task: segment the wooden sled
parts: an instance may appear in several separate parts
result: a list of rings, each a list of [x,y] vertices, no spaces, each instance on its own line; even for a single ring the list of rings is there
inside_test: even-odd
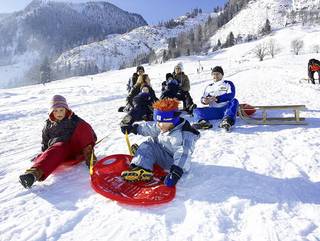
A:
[[[247,122],[248,124],[263,125],[303,125],[308,124],[305,122],[305,118],[301,117],[300,116],[300,111],[305,110],[307,106],[303,105],[284,105],[280,106],[251,106],[250,109],[254,108],[255,109],[257,114],[261,112],[261,117],[256,117],[247,115],[245,111],[246,111],[245,107],[243,106],[239,106],[238,113],[240,118]],[[293,113],[293,117],[268,117],[267,113],[275,110],[290,111],[290,109]]]

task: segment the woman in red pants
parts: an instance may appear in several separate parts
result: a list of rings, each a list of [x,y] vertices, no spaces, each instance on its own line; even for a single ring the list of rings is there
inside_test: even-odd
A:
[[[31,168],[26,170],[25,174],[19,176],[19,181],[25,188],[29,188],[33,185],[35,181],[43,181],[60,165],[71,160],[77,160],[81,161],[84,160],[88,163],[92,154],[94,145],[97,139],[92,127],[86,122],[72,112],[63,96],[59,95],[55,95],[52,99],[49,117],[46,122],[42,132],[42,153],[35,158],[34,164]]]

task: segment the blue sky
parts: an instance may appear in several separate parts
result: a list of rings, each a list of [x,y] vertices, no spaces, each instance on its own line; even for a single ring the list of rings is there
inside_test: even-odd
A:
[[[157,0],[159,1],[151,0],[109,0],[108,2],[112,3],[120,8],[130,12],[134,12],[142,15],[149,24],[153,24],[157,23],[162,20],[167,20],[182,15],[191,9],[196,8],[196,7],[200,8],[205,12],[211,12],[215,6],[222,5],[228,0]],[[28,4],[32,1],[30,0],[1,0],[0,9],[0,13],[6,13],[21,10]],[[90,0],[88,0],[64,0],[67,2],[86,2]],[[97,0],[91,0],[92,1],[99,1]]]

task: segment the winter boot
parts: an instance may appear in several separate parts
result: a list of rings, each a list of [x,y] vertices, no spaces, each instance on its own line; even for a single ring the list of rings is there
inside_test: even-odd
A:
[[[136,152],[139,147],[139,145],[135,143],[133,144],[132,144],[130,148],[131,150],[132,155],[135,156]]]
[[[231,127],[234,123],[234,122],[231,118],[227,117],[223,119],[219,125],[219,127],[224,129],[226,132],[230,132],[231,131]]]
[[[121,174],[121,176],[124,180],[132,182],[141,181],[151,181],[153,178],[153,172],[149,170],[143,169],[142,167],[136,166],[130,170],[124,171]]]
[[[92,145],[89,145],[85,147],[82,152],[84,157],[85,162],[88,168],[90,168],[90,163],[92,155],[93,155],[93,165],[95,165],[95,164],[97,160],[97,159],[94,153],[94,149],[93,149]]]
[[[118,108],[118,112],[124,112],[125,106],[122,106]]]
[[[23,187],[27,189],[31,188],[35,181],[41,180],[40,179],[43,174],[43,172],[39,169],[35,168],[31,168],[27,170],[25,174],[19,176],[19,181],[22,185]]]
[[[198,121],[199,122],[193,124],[192,127],[194,127],[196,129],[209,129],[213,127],[213,126],[209,121],[203,120],[202,120]]]
[[[198,107],[197,106],[196,104],[192,104],[186,109],[188,110],[186,110],[188,114],[192,115],[194,109]]]

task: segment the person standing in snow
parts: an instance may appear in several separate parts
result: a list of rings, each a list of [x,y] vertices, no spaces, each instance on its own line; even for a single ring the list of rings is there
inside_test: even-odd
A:
[[[223,80],[224,71],[221,66],[217,66],[212,69],[212,74],[213,83],[209,84],[205,89],[202,97],[201,98],[201,103],[205,105],[209,105],[209,107],[197,108],[194,110],[194,114],[195,118],[198,122],[192,125],[198,129],[207,129],[213,127],[209,121],[209,120],[216,119],[222,119],[218,127],[225,128],[228,132],[235,123],[237,111],[239,104],[238,100],[235,97],[235,87],[232,82],[227,80]]]
[[[315,84],[314,74],[316,71],[318,75],[319,85],[320,83],[320,61],[316,59],[310,59],[308,63],[308,76],[312,83],[313,84]]]
[[[191,127],[189,122],[183,118],[179,117],[180,113],[178,110],[179,101],[175,99],[163,99],[154,103],[154,118],[155,122],[147,122],[131,125],[122,125],[120,130],[124,133],[130,133],[139,134],[145,136],[149,136],[149,139],[142,143],[137,149],[129,167],[129,170],[123,171],[121,175],[124,180],[131,181],[150,181],[153,177],[153,168],[154,164],[159,164],[164,170],[170,170],[164,180],[164,184],[167,186],[175,186],[178,181],[184,173],[188,171],[190,167],[190,163],[191,155],[193,152],[196,140],[199,138],[200,134],[197,130]]]
[[[31,168],[27,169],[24,174],[20,175],[19,178],[20,183],[26,188],[31,188],[35,181],[43,181],[61,164],[76,160],[81,161],[86,161],[87,166],[88,165],[93,154],[93,148],[97,139],[96,135],[92,128],[89,124],[73,113],[69,107],[65,98],[60,95],[54,95],[51,101],[51,105],[48,119],[46,121],[42,133],[42,152],[34,159],[34,163]]]
[[[172,74],[174,79],[178,81],[180,85],[179,94],[181,95],[183,103],[183,109],[192,115],[193,109],[197,107],[194,103],[192,98],[189,92],[190,90],[190,82],[188,77],[183,71],[183,64],[180,62],[175,66],[174,71]]]

